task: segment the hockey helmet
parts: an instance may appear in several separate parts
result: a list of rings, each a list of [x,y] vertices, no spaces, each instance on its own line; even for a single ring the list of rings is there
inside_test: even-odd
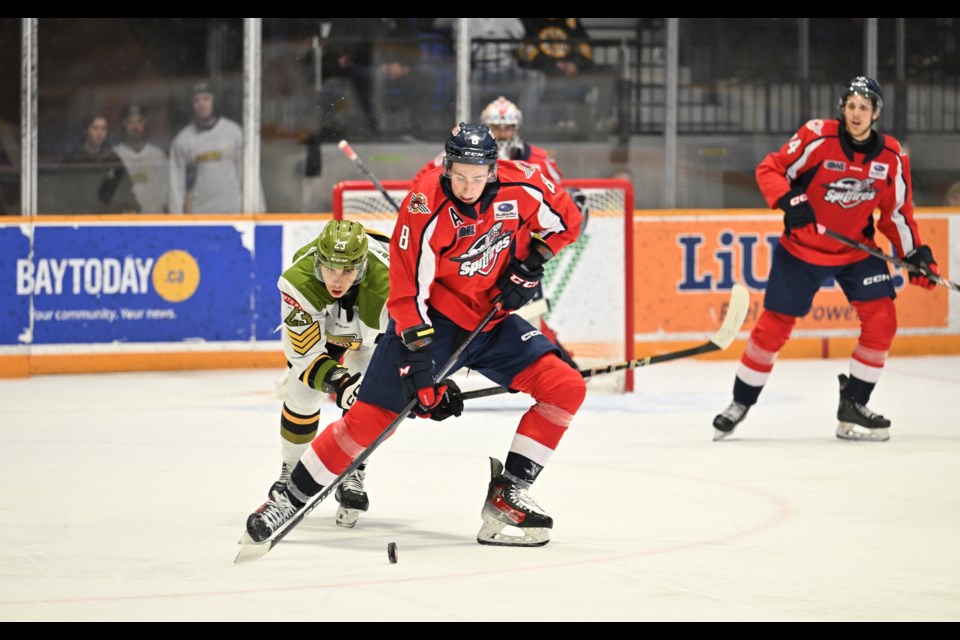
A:
[[[851,79],[845,84],[840,96],[838,103],[838,109],[842,112],[849,96],[855,94],[860,95],[870,100],[875,110],[880,110],[883,105],[882,93],[879,84],[875,79],[865,76],[858,76]]]
[[[314,269],[318,280],[323,281],[321,266],[334,270],[357,270],[357,276],[355,282],[360,282],[365,274],[367,263],[368,239],[363,226],[355,222],[344,220],[332,220],[326,224],[316,241],[316,251],[314,255]]]
[[[487,105],[481,113],[481,119],[483,123],[491,127],[505,127],[514,126],[513,136],[509,138],[503,138],[499,136],[499,131],[495,136],[497,143],[500,157],[507,160],[520,158],[524,144],[519,134],[519,128],[522,121],[522,113],[516,104],[508,100],[503,96],[501,96]]]
[[[522,122],[522,112],[514,103],[502,96],[500,96],[485,107],[481,113],[481,121],[487,125],[502,125],[519,127]]]
[[[491,182],[496,179],[496,169],[498,157],[498,148],[496,142],[487,125],[483,124],[470,124],[461,122],[451,133],[446,142],[443,168],[446,177],[453,163],[476,165],[487,165],[491,169],[487,180]]]

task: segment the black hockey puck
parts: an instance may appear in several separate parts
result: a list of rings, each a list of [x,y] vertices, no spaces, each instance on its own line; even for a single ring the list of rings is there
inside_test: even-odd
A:
[[[387,552],[389,561],[392,565],[398,562],[398,552],[397,545],[394,541],[387,544]]]

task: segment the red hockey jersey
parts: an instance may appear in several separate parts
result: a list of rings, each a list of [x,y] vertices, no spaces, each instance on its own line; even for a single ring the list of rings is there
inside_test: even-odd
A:
[[[389,313],[396,323],[398,333],[422,323],[430,324],[427,314],[427,303],[468,331],[474,329],[493,306],[491,301],[499,292],[495,285],[514,253],[520,260],[528,256],[530,236],[535,232],[556,252],[576,240],[580,231],[581,213],[565,190],[558,187],[535,167],[525,162],[498,160],[498,182],[489,184],[478,202],[467,206],[454,198],[438,167],[421,175],[402,202],[391,241]],[[503,312],[486,326],[488,331],[506,316]]]
[[[891,136],[876,132],[877,142],[867,154],[856,151],[841,132],[842,123],[838,120],[810,120],[781,149],[766,156],[756,169],[756,177],[761,193],[771,208],[777,208],[777,201],[791,189],[802,188],[815,212],[817,222],[839,234],[876,248],[873,212],[879,208],[880,216],[875,226],[889,239],[901,257],[921,244],[912,206],[912,185],[907,158],[898,141]],[[848,264],[864,259],[865,253],[823,235],[798,238],[784,234],[779,241],[793,255],[809,263],[825,266]]]

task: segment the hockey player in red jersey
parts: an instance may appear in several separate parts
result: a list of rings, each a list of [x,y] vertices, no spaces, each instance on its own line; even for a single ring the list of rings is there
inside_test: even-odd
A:
[[[548,543],[553,520],[527,493],[552,455],[585,397],[584,378],[558,357],[558,348],[518,314],[508,313],[526,304],[543,274],[543,264],[578,237],[582,216],[570,196],[534,167],[526,162],[498,160],[496,143],[485,125],[461,123],[447,139],[443,164],[417,180],[403,201],[391,240],[389,324],[375,350],[355,403],[342,418],[328,426],[304,453],[286,485],[247,519],[247,534],[256,542],[266,541],[312,497],[332,482],[416,399],[415,413],[438,420],[461,414],[463,402],[457,390],[446,380],[434,385],[434,372],[446,363],[463,340],[499,304],[500,309],[459,358],[450,371],[466,367],[478,371],[496,383],[530,395],[535,402],[522,417],[504,462],[491,458],[491,479],[481,512],[482,526],[476,538],[480,544],[538,546]]]
[[[840,374],[837,438],[853,440],[888,441],[890,421],[866,406],[879,379],[897,328],[895,293],[887,262],[819,233],[818,225],[877,249],[874,237],[877,228],[889,239],[898,255],[927,275],[940,273],[929,246],[922,244],[913,213],[909,163],[897,139],[872,129],[883,108],[881,88],[873,78],[857,76],[844,85],[838,104],[840,118],[833,120],[810,120],[781,149],[766,156],[755,171],[761,192],[771,207],[783,209],[785,230],[774,252],[764,300],[764,309],[753,329],[738,368],[731,404],[713,420],[715,441],[729,436],[755,403],[772,370],[777,354],[788,340],[797,319],[809,313],[815,293],[833,277],[858,315],[861,332],[849,362],[849,375]],[[909,283],[931,290],[935,283],[921,273],[909,273]],[[877,221],[872,214],[878,208],[880,213]]]

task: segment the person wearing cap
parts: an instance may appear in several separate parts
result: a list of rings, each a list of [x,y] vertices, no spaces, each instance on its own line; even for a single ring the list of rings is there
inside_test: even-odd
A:
[[[147,141],[146,130],[148,123],[148,115],[145,107],[136,103],[126,106],[122,113],[123,141],[114,147],[114,151],[122,160],[132,183],[133,192],[139,204],[141,213],[166,213],[169,188],[169,173],[168,156],[163,149]]]
[[[192,122],[181,130],[173,140],[170,156],[170,179],[168,205],[170,213],[242,213],[243,131],[238,123],[217,113],[215,89],[206,81],[193,86],[191,101],[193,116]],[[258,205],[253,212],[263,212],[266,208],[261,185]]]
[[[782,211],[784,230],[774,251],[761,313],[750,334],[737,371],[731,404],[714,418],[714,441],[729,437],[756,402],[770,375],[779,352],[788,340],[798,319],[810,313],[816,292],[828,284],[839,287],[857,315],[861,329],[850,357],[848,374],[839,374],[839,398],[836,435],[839,439],[881,442],[889,439],[890,420],[866,407],[882,372],[897,329],[896,291],[887,261],[836,240],[823,232],[825,228],[878,251],[877,229],[889,240],[895,253],[918,270],[908,274],[909,283],[928,290],[936,286],[932,276],[940,273],[929,246],[923,244],[914,215],[909,159],[895,137],[875,130],[884,103],[879,83],[873,78],[858,75],[844,84],[839,94],[837,118],[808,120],[779,150],[768,154],[755,169],[760,192],[771,207]]]

